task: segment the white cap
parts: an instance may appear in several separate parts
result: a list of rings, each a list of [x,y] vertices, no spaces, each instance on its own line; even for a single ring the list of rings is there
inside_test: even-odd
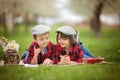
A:
[[[32,28],[32,32],[33,36],[35,34],[41,34],[39,35],[46,33],[46,32],[50,32],[51,28],[50,30],[50,26],[44,25],[37,25]]]
[[[63,26],[59,28],[55,31],[57,32],[61,32],[65,34],[66,35],[76,35],[76,32],[72,27],[68,26]]]

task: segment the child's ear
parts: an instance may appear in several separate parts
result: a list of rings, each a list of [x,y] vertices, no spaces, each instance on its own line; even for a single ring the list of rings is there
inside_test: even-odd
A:
[[[35,38],[34,41],[35,42],[37,43],[37,40]]]

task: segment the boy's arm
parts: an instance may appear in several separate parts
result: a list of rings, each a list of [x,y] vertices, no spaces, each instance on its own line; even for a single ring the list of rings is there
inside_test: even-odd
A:
[[[36,49],[34,45],[34,55],[32,61],[31,59],[31,64],[38,64],[38,55],[40,52],[40,48],[38,48]]]
[[[35,53],[32,60],[31,59],[31,64],[38,64],[38,58],[37,60],[38,54]]]

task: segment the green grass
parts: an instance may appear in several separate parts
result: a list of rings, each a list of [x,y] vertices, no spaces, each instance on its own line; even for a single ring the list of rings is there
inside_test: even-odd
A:
[[[88,27],[84,28],[78,27],[74,27],[80,31],[80,39],[84,44],[96,57],[100,56],[105,58],[106,61],[109,61],[115,63],[111,65],[109,64],[97,65],[99,64],[87,64],[71,66],[53,66],[43,67],[40,65],[36,68],[27,68],[23,66],[14,66],[16,65],[10,66],[1,66],[0,69],[0,80],[114,80],[119,80],[120,68],[120,31],[119,29],[107,28],[103,28],[102,31],[102,36],[99,38],[95,37],[94,35]],[[20,44],[20,48],[19,55],[20,55],[20,57],[27,47],[28,48],[32,41],[33,41],[32,36],[30,30],[32,27],[31,25],[29,28],[28,33],[25,33],[22,25],[19,29],[19,30],[18,34],[14,35],[13,36],[11,32],[9,32],[9,34],[7,37],[8,40],[15,40]],[[51,32],[50,39],[52,42],[56,43],[56,40],[55,35],[56,37],[55,31],[57,27],[55,27],[57,26],[61,26],[60,25],[56,25],[56,26],[53,27]],[[3,54],[2,47],[0,47],[0,60],[3,60]],[[3,32],[1,26],[0,29],[0,35],[3,35]]]

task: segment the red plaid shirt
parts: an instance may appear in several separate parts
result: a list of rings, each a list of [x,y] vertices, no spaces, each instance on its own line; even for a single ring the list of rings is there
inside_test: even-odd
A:
[[[82,47],[77,45],[76,46],[72,46],[71,45],[70,50],[68,54],[66,52],[64,49],[65,48],[63,48],[58,44],[56,44],[55,51],[55,55],[54,53],[53,58],[54,64],[57,64],[60,60],[60,55],[66,55],[66,54],[69,56],[71,61],[76,61],[78,63],[82,63],[82,59],[83,55]]]
[[[54,52],[54,47],[55,45],[53,43],[49,42],[46,48],[47,50],[45,54],[42,54],[41,51],[38,55],[38,64],[44,63],[42,62],[47,58],[51,59],[52,61],[52,56]],[[39,43],[33,42],[29,48],[28,52],[29,51],[28,59],[30,60],[30,64],[34,56],[34,45],[36,49],[37,48],[40,48],[38,44]]]

